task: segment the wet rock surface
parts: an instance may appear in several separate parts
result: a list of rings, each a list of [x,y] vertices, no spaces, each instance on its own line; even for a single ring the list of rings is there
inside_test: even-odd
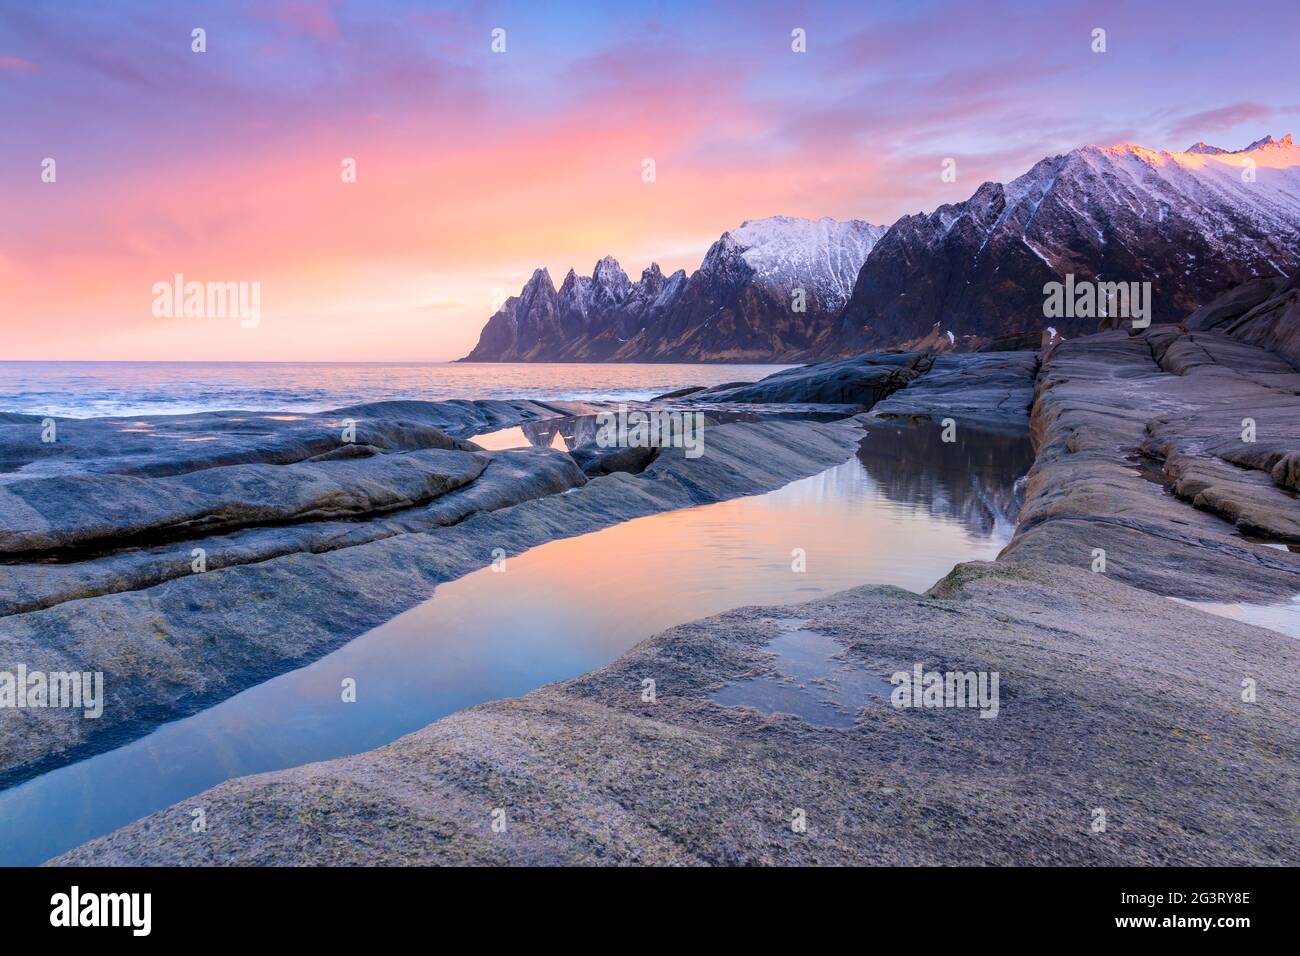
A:
[[[538,404],[410,403],[366,406],[320,415],[320,419],[357,421],[357,452],[330,430],[319,436],[300,417],[260,427],[243,453],[228,439],[221,454],[181,452],[168,456],[131,438],[125,452],[101,433],[116,425],[90,420],[61,431],[59,452],[21,466],[0,488],[5,500],[7,559],[0,567],[0,671],[103,671],[107,698],[102,718],[89,720],[66,708],[0,710],[0,786],[116,744],[320,656],[429,596],[438,583],[490,565],[495,557],[642,515],[770,489],[846,460],[862,434],[856,423],[742,422],[705,428],[703,456],[692,460],[679,448],[665,448],[636,476],[619,472],[590,480],[567,453],[545,446],[488,453],[430,423],[440,420],[464,431],[517,424],[548,410]],[[43,524],[27,522],[11,502],[35,500],[46,508]],[[71,482],[104,492],[102,497],[61,498]],[[411,450],[382,444],[411,439],[448,446]],[[100,531],[115,521],[135,533],[116,540]],[[79,436],[112,459],[95,458],[74,445]],[[88,546],[74,551],[41,550],[51,540]],[[159,419],[158,428],[211,427],[212,420],[179,424]],[[198,519],[210,514],[227,519],[210,527]],[[144,535],[168,530],[161,542]]]
[[[569,454],[587,476],[591,477],[621,472],[632,474],[640,474],[657,456],[660,450],[656,447],[601,448],[593,443],[573,449]]]
[[[1033,397],[1034,381],[1039,362],[1036,353],[1021,351],[989,353],[949,353],[936,356],[925,374],[874,406],[871,417],[917,423],[924,421],[940,422],[950,417],[959,428],[966,426],[1019,431],[1024,429]]]
[[[1212,333],[1172,333],[1184,343],[1166,341],[1169,331],[1156,326],[1149,337],[1113,331],[1062,343],[1050,354],[1038,379],[1032,426],[1039,456],[1029,474],[1019,531],[1006,554],[1090,568],[1102,550],[1108,575],[1164,595],[1204,600],[1272,600],[1300,593],[1300,557],[1249,541],[1242,532],[1290,539],[1300,504],[1271,480],[1272,468],[1300,445],[1300,406],[1294,390],[1295,375],[1276,366],[1277,356],[1227,340],[1215,343]],[[1199,361],[1163,365],[1180,348],[1195,350]],[[1142,462],[1155,469],[1156,483],[1138,471]],[[1247,418],[1256,421],[1255,441],[1242,426]]]
[[[878,353],[863,354],[854,358],[825,361],[778,372],[756,383],[703,389],[687,396],[690,402],[747,403],[795,403],[858,406],[868,408],[910,382],[930,368],[931,356],[920,352]]]
[[[961,566],[925,596],[889,588],[861,588],[801,606],[743,609],[667,631],[600,671],[526,695],[465,710],[374,752],[288,771],[229,781],[192,801],[207,811],[208,832],[192,835],[185,805],[164,811],[59,858],[62,864],[543,864],[1132,864],[1289,862],[1299,849],[1294,824],[1296,729],[1295,642],[1279,635],[1205,615],[1085,571],[1001,562]],[[719,689],[768,671],[768,647],[792,615],[837,643],[844,660],[866,677],[883,679],[914,666],[1000,672],[1000,711],[994,720],[974,710],[897,709],[877,695],[863,695],[853,727],[838,728],[709,700]],[[1241,704],[1239,683],[1248,672],[1264,691],[1255,705]],[[506,808],[505,833],[491,829],[493,808]],[[655,703],[641,700],[646,678],[656,681]],[[1091,831],[1098,808],[1106,811],[1106,832]],[[807,832],[794,832],[795,811],[802,811]]]
[[[524,513],[580,525],[588,502],[619,503],[630,517],[637,493],[689,501],[811,441],[837,448],[841,435],[911,427],[940,435],[945,417],[1031,434],[1035,448],[1015,537],[996,562],[962,564],[923,595],[887,587],[863,587],[801,605],[741,609],[666,631],[589,675],[462,711],[373,752],[233,781],[78,848],[56,861],[65,864],[626,864],[1286,864],[1300,856],[1294,808],[1300,792],[1300,645],[1281,633],[1210,615],[1168,598],[1264,602],[1300,593],[1300,555],[1252,541],[1246,530],[1286,531],[1297,450],[1292,374],[1278,354],[1220,332],[1158,325],[1142,336],[1116,330],[1060,343],[1042,358],[1016,353],[940,357],[927,373],[849,424],[737,423],[708,429],[711,453],[692,463],[667,449],[641,475],[613,474],[559,496],[476,517],[442,536],[480,522],[532,528]],[[863,693],[849,724],[718,702],[732,688],[776,672],[772,647],[792,620],[834,646],[839,686],[870,687],[910,669],[1000,674],[998,715],[962,708],[898,708],[878,693]],[[206,808],[208,831],[190,832],[190,803]],[[808,400],[809,393],[779,384],[764,393]],[[1256,441],[1243,440],[1242,418],[1256,419]],[[491,828],[496,808],[506,811],[506,832]],[[721,440],[745,430],[733,451]]]

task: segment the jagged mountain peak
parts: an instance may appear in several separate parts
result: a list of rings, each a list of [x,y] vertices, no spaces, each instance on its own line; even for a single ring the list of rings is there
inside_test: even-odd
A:
[[[559,305],[536,310],[517,308],[510,316],[490,319],[471,358],[484,360],[685,359],[756,359],[804,352],[826,333],[848,298],[859,268],[886,228],[859,220],[807,219],[783,215],[749,220],[721,235],[710,247],[697,271],[689,277],[680,268],[665,278],[658,264],[651,264],[633,284],[613,256],[603,256],[587,279],[571,271],[561,291]]]
[[[1126,154],[1151,157],[1162,157],[1178,162],[1180,157],[1188,155],[1214,157],[1239,156],[1272,147],[1281,149],[1294,148],[1293,135],[1289,133],[1277,139],[1270,135],[1266,135],[1241,148],[1233,150],[1199,141],[1181,151],[1158,150],[1139,144],[1126,141],[1108,146],[1090,145],[1080,148],[1087,150],[1095,150],[1116,155]]]
[[[521,297],[543,290],[555,294],[555,288],[547,267],[543,267],[535,269],[523,288]]]
[[[1119,158],[1140,160],[1152,165],[1166,165],[1170,164],[1202,168],[1206,162],[1222,162],[1238,164],[1247,154],[1280,152],[1287,153],[1296,149],[1290,133],[1277,140],[1268,134],[1240,149],[1232,150],[1200,141],[1181,151],[1157,149],[1126,141],[1106,146],[1091,144],[1073,150],[1064,156],[1085,155],[1113,159]]]
[[[591,281],[584,277],[577,275],[576,270],[571,267],[568,271],[558,291],[559,296],[563,298],[571,298],[576,296],[582,283]]]
[[[734,275],[738,266],[722,264],[724,259],[738,259],[765,283],[788,294],[798,287],[813,295],[828,309],[838,309],[848,300],[858,269],[887,228],[859,220],[840,221],[826,216],[817,220],[781,215],[745,221],[737,229],[726,232],[710,250],[700,271],[719,271]]]
[[[617,274],[624,274],[621,266],[617,259],[611,255],[606,255],[597,261],[593,269],[592,277],[598,279],[604,276],[611,276]]]
[[[1246,147],[1240,152],[1248,152],[1268,146],[1289,146],[1293,145],[1291,133],[1287,133],[1279,140],[1274,140],[1271,135],[1267,135],[1255,141]]]
[[[632,290],[632,285],[628,277],[617,261],[611,256],[605,256],[596,263],[590,280],[594,295],[609,305],[619,304],[628,297]]]

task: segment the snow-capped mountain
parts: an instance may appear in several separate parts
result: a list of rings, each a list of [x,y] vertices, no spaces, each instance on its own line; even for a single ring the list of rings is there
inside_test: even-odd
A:
[[[1176,321],[1228,288],[1254,276],[1288,274],[1300,267],[1300,152],[1289,135],[1276,142],[1269,136],[1235,152],[1199,142],[1184,152],[1158,152],[1128,143],[1112,147],[1087,146],[1039,162],[1029,172],[1005,185],[984,182],[969,200],[898,220],[876,246],[861,271],[833,339],[847,351],[908,340],[924,334],[937,322],[958,336],[988,337],[1043,326],[1043,285],[1073,273],[1077,280],[1152,282],[1153,321]],[[1052,323],[1066,336],[1096,331],[1097,318],[1055,318]]]
[[[843,222],[827,218],[815,220],[778,216],[744,222],[739,229],[725,234],[711,250],[706,262],[735,252],[763,284],[788,296],[801,287],[826,310],[842,308],[851,294],[858,272],[873,247],[888,229],[856,219]]]
[[[665,276],[653,265],[633,284],[612,257],[600,260],[590,278],[570,272],[558,292],[543,269],[487,323],[469,360],[634,361],[806,361],[895,345],[971,348],[998,337],[1052,326],[1065,337],[1096,331],[1097,317],[1044,317],[1044,284],[1065,279],[1152,283],[1152,321],[1177,321],[1227,289],[1255,276],[1290,275],[1300,269],[1300,151],[1289,134],[1278,141],[1267,136],[1235,152],[1199,141],[1183,152],[1154,151],[1137,145],[1087,146],[1044,160],[1006,185],[987,181],[966,201],[903,217],[887,229],[864,222],[776,217],[748,221],[714,242],[696,273]]]
[[[490,319],[468,360],[619,361],[724,361],[769,360],[805,354],[828,335],[850,295],[861,265],[886,228],[861,221],[809,220],[783,216],[747,221],[712,244],[699,268],[688,280],[682,271],[665,278],[655,264],[632,284],[614,259],[601,259],[590,278],[569,274],[557,293],[544,269],[536,271],[522,292]]]

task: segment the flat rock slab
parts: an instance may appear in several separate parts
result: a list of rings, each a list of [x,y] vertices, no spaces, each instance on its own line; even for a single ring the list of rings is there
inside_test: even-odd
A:
[[[912,422],[953,420],[959,429],[964,426],[1021,431],[1027,429],[1030,408],[1033,402],[1035,378],[1039,364],[1036,352],[947,353],[936,356],[928,371],[874,406],[872,417]]]
[[[159,477],[233,464],[287,464],[306,460],[352,444],[371,446],[383,451],[463,447],[447,440],[544,418],[583,413],[592,409],[586,404],[493,400],[456,402],[393,401],[369,403],[322,412],[297,414],[247,411],[207,412],[190,415],[70,419],[0,413],[0,483],[61,474],[99,473]]]
[[[1017,534],[1003,554],[1022,560],[1034,559],[1083,568],[1104,567],[1107,575],[1159,594],[1200,600],[1274,602],[1300,593],[1300,555],[1254,543],[1245,536],[1270,509],[1278,513],[1282,496],[1265,477],[1234,483],[1219,481],[1217,493],[1200,495],[1204,488],[1190,481],[1181,487],[1188,500],[1179,498],[1177,478],[1199,461],[1205,470],[1220,468],[1210,447],[1220,443],[1240,444],[1242,408],[1255,408],[1262,418],[1267,407],[1295,405],[1292,398],[1238,370],[1215,363],[1188,367],[1182,375],[1162,370],[1148,341],[1118,330],[1061,343],[1044,361],[1030,423],[1038,455],[1026,481],[1026,497]],[[1190,457],[1180,462],[1175,453]]]
[[[869,353],[854,358],[821,362],[778,372],[752,384],[704,389],[688,395],[685,400],[691,402],[797,403],[807,404],[846,405],[867,408],[906,384],[930,366],[930,356],[920,352],[900,353]]]
[[[1300,858],[1300,832],[1293,821],[1300,767],[1300,692],[1294,682],[1300,647],[1281,635],[1206,615],[1099,576],[1055,565],[965,564],[924,596],[890,588],[862,588],[804,605],[743,609],[664,632],[600,671],[526,695],[465,710],[376,751],[295,769],[233,780],[57,858],[65,865],[528,864],[1044,865],[1285,864]],[[885,696],[864,695],[853,727],[837,728],[710,700],[714,691],[772,670],[770,645],[792,618],[837,643],[840,663],[880,679],[914,668],[999,673],[999,714],[987,720],[970,708],[899,709]],[[209,826],[192,834],[190,806],[203,806]],[[1257,682],[1257,702],[1241,701],[1245,678]],[[496,808],[506,810],[506,831],[491,829]],[[643,701],[645,679],[655,680],[656,701]]]
[[[102,554],[82,555],[76,560],[0,564],[0,617],[51,607],[60,603],[114,593],[139,590],[194,573],[196,549],[202,551],[204,568],[209,571],[262,561],[297,553],[325,553],[402,534],[419,533],[455,524],[478,512],[495,510],[578,487],[587,480],[569,456],[545,447],[484,453],[487,464],[475,480],[421,505],[369,516],[367,520],[314,520],[210,534],[163,544],[109,550]]]
[[[490,461],[485,454],[455,450],[428,450],[308,461],[282,465],[254,464],[218,466],[171,477],[152,478],[106,474],[59,475],[11,482],[0,487],[0,555],[85,547],[150,535],[180,536],[283,521],[369,515],[421,504],[475,480]]]
[[[1236,466],[1215,458],[1176,454],[1166,458],[1165,473],[1172,481],[1172,491],[1195,506],[1221,515],[1245,533],[1281,543],[1300,544],[1300,504],[1294,492],[1277,487],[1268,473]]]

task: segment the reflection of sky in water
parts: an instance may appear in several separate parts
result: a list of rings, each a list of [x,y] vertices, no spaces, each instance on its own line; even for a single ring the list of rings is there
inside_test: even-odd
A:
[[[1291,601],[1269,605],[1196,601],[1179,598],[1171,599],[1199,610],[1273,630],[1300,639],[1300,594]]]
[[[494,451],[529,447],[534,445],[543,444],[562,451],[570,450],[563,436],[557,430],[549,441],[536,442],[526,434],[523,428],[517,426],[472,436],[471,440],[485,450]]]
[[[894,688],[890,681],[845,658],[839,645],[833,638],[805,628],[802,620],[789,619],[776,622],[784,629],[766,648],[773,656],[767,661],[771,672],[728,684],[711,695],[712,700],[725,706],[742,706],[768,713],[792,714],[818,726],[853,727],[857,712],[873,700],[888,699]]]
[[[994,558],[1007,539],[1013,515],[990,512],[1010,505],[1016,471],[982,467],[976,482],[943,456],[966,462],[975,446],[934,450],[910,458],[894,439],[881,439],[880,454],[871,453],[872,436],[858,458],[770,493],[636,519],[601,531],[545,544],[508,561],[505,574],[485,569],[440,586],[432,598],[306,667],[284,674],[130,743],[0,793],[0,863],[39,861],[232,777],[370,750],[466,706],[527,692],[542,684],[591,671],[664,628],[743,605],[797,602],[869,582],[925,590],[960,561]],[[356,678],[358,702],[341,703],[341,680]],[[806,552],[806,574],[791,571],[792,550]],[[1018,454],[993,455],[1019,467]],[[931,512],[938,500],[950,514]]]

